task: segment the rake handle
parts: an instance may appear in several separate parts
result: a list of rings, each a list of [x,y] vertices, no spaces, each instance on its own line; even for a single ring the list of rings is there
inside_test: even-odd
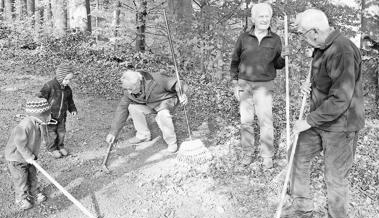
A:
[[[174,51],[173,42],[171,34],[171,31],[168,23],[166,14],[166,10],[163,10],[164,18],[168,34],[168,38],[170,49],[170,50],[174,64],[175,71],[177,79],[177,81],[179,89],[179,95],[183,94],[183,92],[180,80],[178,68],[176,59]],[[190,127],[189,124],[189,120],[187,115],[187,111],[185,106],[183,106],[185,116],[187,127],[188,132],[190,140],[192,140]]]
[[[45,177],[59,189],[67,198],[85,214],[89,217],[92,218],[98,218],[92,214],[76,199],[67,191],[65,190],[63,186],[62,186],[52,177],[35,161],[34,160],[31,162]]]
[[[287,170],[285,179],[281,193],[280,200],[276,215],[275,218],[280,218],[285,197],[287,189],[287,185],[289,181],[291,173],[293,167],[293,163],[295,152],[297,146],[298,138],[299,134],[296,134],[293,142],[292,145],[291,153],[290,158],[288,164],[288,168]],[[307,99],[308,94],[304,94],[302,98],[302,101],[299,116],[299,120],[303,119],[305,107]],[[312,66],[312,62],[310,62],[309,70],[308,74],[306,78],[306,82],[310,81]]]
[[[106,164],[110,154],[113,144],[114,143],[109,143],[108,150],[107,148],[107,153],[103,161],[102,165],[106,167]]]

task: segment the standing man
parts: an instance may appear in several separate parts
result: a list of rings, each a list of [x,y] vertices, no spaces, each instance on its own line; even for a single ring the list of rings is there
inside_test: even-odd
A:
[[[273,147],[274,138],[274,134],[272,108],[272,94],[274,86],[274,80],[276,76],[276,69],[280,69],[284,67],[285,61],[281,56],[282,47],[280,37],[269,29],[273,11],[271,7],[268,3],[258,3],[253,6],[251,10],[252,21],[254,25],[249,32],[245,32],[240,35],[236,43],[232,56],[231,67],[230,71],[234,87],[234,92],[235,96],[240,103],[241,129],[241,144],[243,152],[241,160],[242,165],[248,165],[253,161],[252,154],[254,143],[254,130],[253,126],[254,120],[254,115],[257,115],[260,128],[260,153],[263,159],[263,166],[268,169],[273,167],[274,145]],[[282,55],[288,55],[288,49],[286,48]]]
[[[125,91],[123,96],[116,110],[110,133],[107,135],[106,140],[109,143],[113,143],[115,139],[118,135],[129,115],[131,116],[136,132],[136,136],[128,140],[128,144],[136,144],[151,140],[151,134],[147,124],[145,116],[148,114],[155,112],[157,113],[156,118],[157,123],[163,134],[163,138],[168,145],[167,152],[174,153],[178,149],[176,136],[171,114],[170,111],[175,107],[179,100],[180,103],[185,105],[187,102],[187,97],[185,93],[180,93],[178,84],[176,79],[165,76],[160,74],[153,77],[152,75],[146,72],[140,71],[127,70],[123,74],[121,78],[122,87]]]
[[[325,168],[324,177],[326,181],[328,213],[328,218],[347,218],[348,193],[349,183],[347,179],[348,173],[352,166],[357,140],[357,132],[364,127],[364,114],[362,89],[361,56],[358,48],[338,31],[330,27],[326,16],[322,11],[315,9],[308,9],[298,15],[296,19],[297,29],[303,39],[311,46],[315,48],[313,55],[311,85],[310,113],[305,120],[296,121],[293,131],[300,134],[295,153],[289,191],[293,204],[283,207],[282,217],[312,217],[313,205],[312,196],[310,190],[310,165],[313,158],[322,151],[324,155]]]

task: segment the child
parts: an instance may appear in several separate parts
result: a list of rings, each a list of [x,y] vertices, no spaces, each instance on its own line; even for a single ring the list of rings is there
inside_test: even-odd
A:
[[[44,98],[50,103],[51,107],[51,114],[52,118],[58,122],[55,124],[48,124],[48,130],[50,138],[46,145],[47,145],[47,149],[55,158],[59,158],[63,156],[68,156],[68,151],[64,147],[64,139],[66,131],[65,127],[67,112],[68,111],[74,116],[78,113],[74,103],[71,89],[68,85],[73,77],[73,70],[71,64],[64,63],[59,65],[56,71],[56,77],[50,81],[46,83],[40,91],[39,97]]]
[[[8,167],[14,183],[15,195],[15,203],[23,210],[30,209],[32,206],[31,200],[34,199],[34,203],[38,204],[46,200],[46,196],[39,192],[37,185],[38,181],[37,176],[37,172],[35,166],[31,164],[32,160],[36,160],[40,149],[40,145],[46,134],[46,123],[50,118],[50,106],[45,99],[38,98],[27,101],[26,105],[26,112],[28,116],[23,119],[12,131],[5,150],[5,158],[8,162]]]

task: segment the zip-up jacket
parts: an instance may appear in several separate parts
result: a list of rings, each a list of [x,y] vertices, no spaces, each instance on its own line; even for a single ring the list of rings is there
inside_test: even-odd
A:
[[[26,159],[33,159],[38,156],[42,139],[41,136],[40,124],[41,122],[36,118],[29,116],[21,121],[11,132],[11,134],[5,149],[5,156],[6,160],[10,161],[14,161],[26,163]]]
[[[45,98],[50,103],[51,107],[52,118],[53,118],[60,121],[61,120],[65,119],[67,116],[67,111],[72,112],[77,111],[75,104],[73,100],[72,92],[71,88],[67,85],[68,86],[63,86],[58,82],[56,78],[55,78],[50,81],[46,83],[40,91],[39,97]]]
[[[141,94],[137,95],[129,93],[126,89],[124,92],[124,94],[119,103],[116,110],[110,133],[116,137],[123,126],[129,115],[128,108],[130,104],[140,104],[145,105],[155,110],[165,109],[161,107],[161,102],[170,99],[177,98],[176,85],[177,80],[162,74],[152,75],[146,72],[141,72],[143,77],[142,82]],[[171,105],[172,107],[175,105]]]
[[[254,34],[254,26],[249,32],[245,32],[240,35],[236,43],[232,56],[230,71],[231,79],[234,80],[242,79],[247,81],[260,82],[270,81],[276,78],[276,69],[281,69],[285,66],[285,62],[281,55],[282,47],[280,37],[269,29],[268,30],[268,34],[262,38],[260,44],[257,38]]]
[[[335,30],[327,37],[325,45],[321,48],[315,49],[313,56],[312,69],[312,77],[311,81],[312,85],[311,98],[310,113],[307,117],[307,122],[313,127],[328,131],[340,132],[357,131],[364,127],[364,106],[362,90],[361,55],[359,50],[350,40],[344,37],[339,31]]]

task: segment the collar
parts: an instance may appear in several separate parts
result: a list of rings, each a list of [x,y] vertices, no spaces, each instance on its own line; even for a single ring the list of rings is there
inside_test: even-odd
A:
[[[334,41],[335,39],[341,35],[341,33],[337,30],[335,30],[335,29],[331,27],[331,31],[332,30],[326,39],[324,45],[321,46],[320,49],[323,50],[327,49]]]
[[[65,89],[65,86],[62,85],[57,79],[58,78],[53,78],[55,79],[55,83],[59,85],[58,86],[62,89]]]
[[[253,25],[249,31],[248,33],[251,35],[256,37],[254,30],[255,30],[255,25]],[[266,36],[271,37],[272,35],[271,27],[270,27],[267,29],[268,31]]]
[[[28,116],[30,119],[31,120],[39,125],[46,125],[46,123],[45,123],[40,119],[37,117],[32,115],[28,115]]]

